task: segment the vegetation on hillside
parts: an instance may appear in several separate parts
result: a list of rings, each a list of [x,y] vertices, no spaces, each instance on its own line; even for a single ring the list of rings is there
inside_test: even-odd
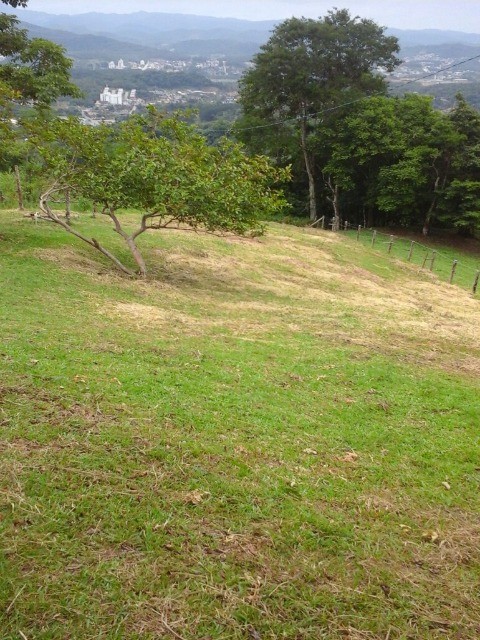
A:
[[[374,72],[379,65],[390,71],[401,62],[395,55],[399,50],[397,38],[385,36],[383,29],[370,20],[351,17],[348,11],[344,9],[331,11],[321,20],[291,18],[278,26],[267,43],[261,47],[261,52],[254,57],[253,66],[244,76],[241,83],[240,101],[246,115],[239,127],[257,127],[278,122],[285,122],[291,138],[295,138],[302,156],[304,171],[308,179],[310,220],[315,221],[318,217],[315,156],[312,152],[311,136],[316,124],[322,117],[322,112],[344,102],[350,102],[371,92],[386,92],[387,86],[382,77]],[[334,207],[335,229],[338,230],[340,222],[339,211]]]
[[[134,117],[114,128],[108,126],[90,127],[75,120],[54,120],[40,130],[32,128],[31,138],[43,160],[43,169],[49,183],[40,199],[40,208],[45,217],[89,244],[111,259],[125,273],[133,275],[132,271],[94,238],[84,236],[52,208],[50,201],[60,194],[66,192],[96,203],[101,213],[110,219],[116,232],[125,240],[141,276],[146,277],[146,265],[137,243],[138,236],[149,230],[169,230],[172,226],[211,232],[228,232],[240,235],[262,233],[262,220],[284,209],[286,204],[282,193],[272,185],[288,181],[289,170],[274,169],[266,157],[248,157],[239,144],[225,141],[214,148],[208,145],[205,138],[177,117],[166,118],[151,106],[146,117]],[[122,225],[121,210],[136,209],[140,213],[137,227],[130,232]]]

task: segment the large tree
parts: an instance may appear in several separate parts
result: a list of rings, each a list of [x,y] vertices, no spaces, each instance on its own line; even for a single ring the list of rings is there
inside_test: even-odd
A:
[[[317,218],[315,160],[310,138],[312,133],[321,121],[323,113],[372,92],[386,92],[386,84],[379,70],[391,71],[400,61],[395,55],[399,49],[397,39],[384,35],[384,29],[372,21],[351,16],[347,9],[330,11],[325,17],[318,20],[302,18],[291,18],[276,27],[271,37],[254,59],[253,67],[245,74],[241,82],[240,99],[248,123],[259,128],[254,130],[255,135],[262,135],[262,125],[278,126],[297,138],[303,156],[304,168],[308,177],[309,193],[309,212],[312,220]]]

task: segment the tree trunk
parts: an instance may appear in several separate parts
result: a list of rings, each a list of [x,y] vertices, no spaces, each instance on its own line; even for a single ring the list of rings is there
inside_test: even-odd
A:
[[[425,237],[429,235],[431,221],[436,208],[438,196],[438,188],[440,180],[440,176],[437,176],[434,187],[434,195],[428,211],[425,217],[422,233]]]
[[[146,265],[142,255],[137,246],[133,238],[129,236],[124,236],[126,243],[130,250],[135,261],[139,268],[139,272],[142,278],[146,278],[147,272]]]
[[[336,184],[333,191],[332,201],[332,205],[334,210],[334,217],[332,227],[332,231],[340,231],[341,225],[341,215],[339,203],[339,189],[338,184]]]
[[[139,273],[142,278],[146,278],[147,272],[146,265],[142,255],[135,242],[135,238],[146,230],[145,219],[143,220],[141,228],[134,234],[130,236],[124,230],[121,225],[113,209],[111,210],[107,213],[114,223],[116,232],[124,239],[139,269]]]
[[[67,231],[96,249],[112,261],[121,271],[130,276],[136,275],[111,253],[105,248],[94,238],[89,239],[85,236],[71,227],[51,209],[48,203],[49,197],[60,190],[53,187],[51,187],[47,192],[41,195],[39,205],[40,209],[45,216],[53,222],[63,227]]]
[[[309,217],[312,222],[316,221],[317,217],[317,210],[315,184],[313,162],[308,152],[307,143],[307,130],[306,121],[304,118],[301,122],[301,145],[304,157],[305,167],[307,172],[309,187]]]
[[[20,171],[18,165],[15,165],[14,168],[15,177],[17,194],[18,202],[18,207],[20,211],[24,211],[23,192],[21,182]]]
[[[332,231],[336,232],[340,231],[341,225],[341,215],[339,197],[339,188],[338,184],[333,184],[330,175],[325,181],[330,190],[332,195],[328,199],[331,203],[333,208],[334,214],[332,225]]]

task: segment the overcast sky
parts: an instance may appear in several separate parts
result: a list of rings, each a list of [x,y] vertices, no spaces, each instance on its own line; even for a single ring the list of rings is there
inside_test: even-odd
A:
[[[146,11],[184,13],[223,17],[231,17],[255,20],[272,19],[284,19],[293,15],[317,18],[323,15],[334,6],[341,8],[346,7],[354,14],[373,19],[383,26],[412,29],[435,28],[480,33],[480,0],[343,0],[333,0],[329,2],[322,0],[241,0],[237,2],[226,0],[132,0],[29,0],[29,9],[54,13],[81,13],[91,11],[126,13],[142,10]]]

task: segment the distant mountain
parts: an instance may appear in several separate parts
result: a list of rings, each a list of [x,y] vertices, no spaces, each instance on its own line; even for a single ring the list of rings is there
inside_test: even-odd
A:
[[[453,44],[480,45],[480,34],[443,30],[432,29],[414,30],[403,30],[392,28],[386,29],[387,35],[392,35],[398,38],[401,46],[406,47],[423,45],[424,46],[432,45]]]
[[[170,51],[171,55],[181,58],[204,57],[215,57],[227,59],[231,62],[235,61],[242,62],[250,60],[258,51],[259,45],[255,43],[242,42],[220,39],[187,39],[185,40],[171,43]]]
[[[32,35],[48,38],[65,46],[70,56],[77,60],[144,59],[159,57],[183,57],[221,55],[227,60],[248,61],[269,38],[277,21],[253,21],[180,14],[138,12],[127,14],[88,13],[77,15],[59,15],[27,10],[14,10],[5,6],[2,10],[16,14],[27,24]],[[399,37],[403,57],[414,47],[443,47],[443,56],[457,59],[471,55],[469,47],[480,46],[480,34],[431,29],[415,30],[403,30],[391,28],[386,33]],[[460,53],[461,47],[465,47],[465,53]]]
[[[164,55],[160,49],[122,42],[111,38],[50,29],[22,22],[21,27],[28,30],[30,37],[45,38],[65,47],[68,56],[78,61],[90,60],[109,61],[124,58],[128,52],[129,59],[136,60],[156,58],[160,58]]]
[[[129,14],[88,13],[76,15],[57,15],[27,10],[9,11],[18,15],[20,19],[26,22],[51,29],[73,32],[79,34],[89,34],[110,37],[118,40],[150,46],[157,46],[174,41],[192,39],[229,39],[233,37],[237,41],[262,43],[267,41],[271,31],[275,25],[274,21],[253,22],[253,21],[179,14],[138,12]]]

